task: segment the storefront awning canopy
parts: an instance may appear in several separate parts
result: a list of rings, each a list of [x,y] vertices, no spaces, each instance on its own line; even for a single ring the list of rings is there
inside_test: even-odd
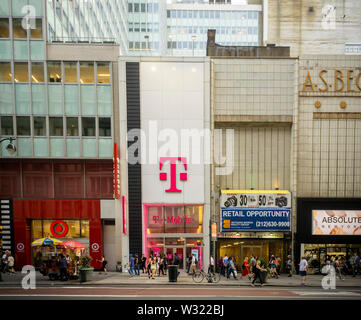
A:
[[[57,245],[63,242],[59,240],[54,238],[49,238],[47,237],[45,238],[38,239],[32,242],[32,246],[48,246]]]

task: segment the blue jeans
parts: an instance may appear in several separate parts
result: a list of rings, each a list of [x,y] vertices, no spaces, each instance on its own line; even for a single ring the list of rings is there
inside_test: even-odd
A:
[[[130,266],[128,270],[129,274],[132,276],[134,276],[134,267]]]
[[[234,278],[236,279],[235,272],[234,274],[234,269],[230,267],[228,267],[227,278],[229,278],[230,274],[231,273],[232,273]]]
[[[135,275],[140,275],[140,265],[136,265],[134,268]]]

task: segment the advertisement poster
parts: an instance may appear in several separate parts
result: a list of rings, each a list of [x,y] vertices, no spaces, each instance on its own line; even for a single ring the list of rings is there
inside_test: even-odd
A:
[[[361,211],[351,210],[312,210],[313,217],[312,232],[313,235],[354,235],[361,236]]]
[[[197,261],[198,259],[199,261],[198,257],[198,249],[192,249],[191,254],[192,252],[192,257],[194,255]]]
[[[291,192],[283,190],[244,190],[236,191],[222,190],[221,201],[221,218],[222,232],[229,232],[250,231],[254,232],[269,231],[282,231],[287,232],[291,230]]]

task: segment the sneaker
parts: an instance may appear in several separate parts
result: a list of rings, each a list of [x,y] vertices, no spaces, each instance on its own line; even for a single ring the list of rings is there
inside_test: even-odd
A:
[[[255,286],[252,282],[251,285],[252,287],[256,287]]]

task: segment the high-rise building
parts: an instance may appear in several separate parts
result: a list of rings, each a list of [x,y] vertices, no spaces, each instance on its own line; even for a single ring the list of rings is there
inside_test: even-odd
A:
[[[37,266],[45,259],[51,259],[54,251],[31,246],[31,242],[37,239],[51,236],[62,240],[72,239],[82,243],[93,258],[93,266],[99,267],[98,259],[105,253],[114,269],[117,260],[112,236],[115,232],[115,222],[113,168],[113,145],[119,140],[117,116],[118,105],[117,64],[120,39],[109,43],[109,38],[118,33],[113,30],[115,23],[94,23],[94,16],[102,16],[104,21],[111,10],[115,14],[121,5],[118,1],[103,1],[103,12],[97,5],[98,1],[85,1],[1,0],[0,5],[0,137],[2,141],[0,155],[0,200],[7,215],[13,221],[13,228],[2,231],[3,248],[13,251],[18,267],[29,263]],[[15,138],[16,153],[9,153],[7,147],[10,143],[5,138]]]
[[[171,0],[167,1],[149,0],[129,0],[128,5],[129,49],[129,55],[149,55],[206,56],[207,29],[217,29],[217,42],[224,45],[247,46],[256,46],[262,44],[263,24],[262,1],[227,1]]]

